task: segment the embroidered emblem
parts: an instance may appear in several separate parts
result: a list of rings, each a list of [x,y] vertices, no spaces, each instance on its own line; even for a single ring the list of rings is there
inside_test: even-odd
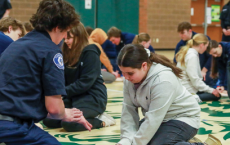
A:
[[[59,69],[63,69],[64,71],[64,66],[62,54],[60,53],[58,53],[54,56],[53,61],[55,64]]]

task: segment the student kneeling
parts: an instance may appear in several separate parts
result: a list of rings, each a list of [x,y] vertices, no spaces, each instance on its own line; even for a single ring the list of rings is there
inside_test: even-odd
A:
[[[179,80],[182,73],[182,70],[176,67],[165,57],[152,53],[147,49],[140,45],[129,44],[123,47],[118,56],[117,63],[125,78],[124,85],[124,99],[121,120],[121,140],[116,144],[121,145],[160,145],[164,144],[171,145],[188,144],[187,141],[196,135],[199,128],[200,120],[200,108],[197,102],[191,93],[188,92],[182,85]],[[142,107],[142,112],[145,117],[139,123],[138,107]]]
[[[66,88],[67,96],[63,97],[63,100],[66,108],[77,108],[83,112],[83,116],[85,117],[87,121],[93,125],[92,129],[97,128],[113,125],[116,123],[114,119],[105,113],[104,112],[106,108],[107,100],[107,93],[106,86],[103,84],[104,82],[101,76],[101,65],[99,57],[100,57],[100,51],[96,45],[89,45],[88,40],[88,35],[82,23],[77,26],[72,28],[68,33],[63,46],[63,56],[65,67],[65,74]],[[63,127],[67,131],[81,131],[86,130],[84,126],[79,123],[71,122],[64,122],[60,120],[45,119],[43,122],[46,126],[52,128],[56,128]]]

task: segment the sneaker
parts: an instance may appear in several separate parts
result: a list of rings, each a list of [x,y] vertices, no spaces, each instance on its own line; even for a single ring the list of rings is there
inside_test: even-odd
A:
[[[202,141],[195,137],[194,137],[187,142],[191,143],[202,143]]]
[[[104,112],[104,113],[96,117],[97,118],[105,123],[105,127],[111,126],[116,124],[116,122],[114,118]]]
[[[118,82],[123,82],[124,78],[122,77],[118,77],[118,79],[117,77],[115,81]]]
[[[203,143],[206,145],[222,145],[222,144],[219,139],[218,139],[212,135],[210,133],[209,135],[205,142]]]

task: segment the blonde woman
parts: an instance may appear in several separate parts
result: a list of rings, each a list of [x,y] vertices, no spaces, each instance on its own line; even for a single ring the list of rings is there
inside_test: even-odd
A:
[[[132,44],[139,44],[144,46],[144,48],[149,49],[151,52],[155,52],[152,46],[151,45],[151,39],[149,35],[150,34],[144,33],[139,33],[141,34],[136,35],[134,39],[133,40]]]
[[[220,95],[217,89],[212,88],[205,84],[202,80],[202,76],[200,68],[199,58],[199,54],[203,54],[206,50],[209,44],[209,41],[207,37],[203,34],[196,34],[194,37],[187,42],[186,46],[182,47],[180,51],[176,54],[177,66],[183,70],[182,77],[181,81],[183,86],[185,86],[188,91],[193,94],[197,94],[202,101],[216,101],[220,99]]]

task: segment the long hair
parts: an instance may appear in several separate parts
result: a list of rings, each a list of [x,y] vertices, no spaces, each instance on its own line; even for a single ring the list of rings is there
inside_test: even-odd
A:
[[[143,62],[147,62],[148,66],[151,66],[153,62],[159,63],[163,65],[171,68],[174,73],[177,77],[181,78],[181,76],[182,70],[174,65],[173,65],[169,59],[164,56],[155,54],[155,53],[150,52],[150,57],[148,57],[148,55],[146,51],[142,45],[136,44],[127,44],[129,45],[125,45],[120,52],[117,59],[117,63],[119,66],[135,68],[140,69],[142,65]]]
[[[74,35],[73,36],[73,42],[71,48],[70,50],[65,42],[62,48],[63,54],[63,58],[65,65],[73,67],[79,60],[81,53],[84,47],[85,47],[89,44],[88,39],[88,34],[86,30],[85,29],[84,25],[82,23],[78,23],[80,24],[74,27],[67,33],[67,37],[70,38],[71,36],[70,34]]]
[[[177,62],[180,62],[181,64],[181,66],[185,66],[185,57],[189,48],[192,48],[193,46],[197,46],[201,44],[207,44],[209,42],[208,38],[203,34],[200,33],[196,34],[193,38],[189,40],[185,46],[181,47],[180,51],[176,54],[176,58]]]
[[[211,69],[211,75],[209,75],[213,78],[217,78],[218,74],[217,60],[218,59],[212,56]],[[211,40],[209,44],[209,48],[207,50],[208,54],[211,50],[212,49],[217,48],[219,44],[217,41],[213,40]]]
[[[145,33],[141,33],[137,35],[136,35],[132,42],[132,44],[139,44],[144,41],[147,42],[151,39],[150,38],[149,34]]]

